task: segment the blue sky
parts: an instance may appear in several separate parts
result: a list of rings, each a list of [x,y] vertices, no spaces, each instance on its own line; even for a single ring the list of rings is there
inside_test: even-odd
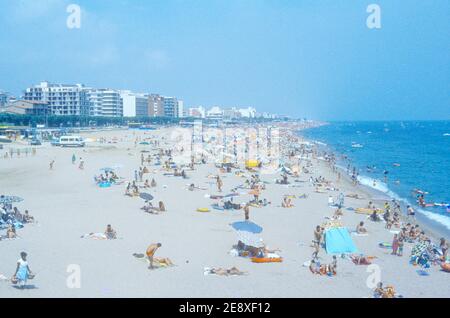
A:
[[[157,1],[141,0],[0,0],[0,89],[19,94],[26,87],[44,80],[68,83],[84,83],[89,86],[118,88],[176,96],[184,99],[186,106],[204,105],[253,106],[259,110],[324,120],[399,119],[450,119],[450,0],[369,0],[304,1],[300,0],[161,0]],[[368,29],[366,8],[371,2],[381,6],[381,29]],[[68,29],[66,6],[72,3],[80,5],[82,12],[80,29]]]

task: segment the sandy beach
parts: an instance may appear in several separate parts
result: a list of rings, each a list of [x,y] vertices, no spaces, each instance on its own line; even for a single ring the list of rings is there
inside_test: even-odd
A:
[[[7,280],[0,281],[0,297],[350,297],[361,298],[372,297],[374,291],[366,284],[371,274],[367,266],[356,265],[350,260],[337,257],[337,275],[331,277],[312,274],[304,264],[311,259],[313,230],[333,215],[335,208],[328,206],[328,196],[338,197],[339,193],[359,195],[362,199],[346,198],[340,222],[351,231],[363,220],[368,231],[368,236],[351,236],[359,252],[374,257],[373,264],[379,265],[382,283],[395,287],[396,292],[406,297],[448,297],[450,293],[450,274],[442,271],[439,266],[430,266],[427,277],[417,274],[418,267],[408,264],[413,243],[405,243],[403,257],[390,255],[391,250],[378,247],[379,242],[392,242],[393,234],[380,222],[370,222],[365,215],[357,214],[351,209],[366,207],[372,194],[343,177],[337,180],[337,175],[324,160],[310,159],[309,174],[301,173],[297,178],[289,177],[290,185],[275,184],[275,180],[280,178],[280,172],[259,175],[266,188],[260,195],[272,204],[260,208],[250,207],[250,220],[263,228],[261,235],[268,247],[282,250],[278,253],[284,260],[280,263],[253,264],[250,259],[231,255],[230,251],[238,240],[231,223],[244,220],[244,210],[214,210],[210,205],[216,201],[204,196],[218,194],[215,180],[208,175],[220,175],[223,182],[223,195],[245,182],[244,177],[231,173],[220,172],[213,162],[196,165],[194,171],[186,170],[188,179],[166,175],[160,166],[146,165],[150,171],[143,179],[155,179],[157,186],[143,191],[155,196],[153,202],[163,201],[167,211],[159,214],[149,214],[141,210],[145,200],[124,195],[127,181],[133,180],[135,171],[141,166],[141,151],[149,151],[145,156],[156,151],[154,146],[135,143],[136,138],[160,141],[160,148],[173,149],[173,142],[168,138],[174,128],[166,127],[153,131],[127,130],[95,131],[80,135],[90,139],[85,148],[69,148],[53,147],[47,143],[37,147],[36,154],[5,159],[3,155],[8,146],[0,152],[0,194],[19,196],[25,200],[16,205],[23,212],[26,208],[38,222],[17,230],[19,239],[0,241],[0,274],[9,279],[13,274],[21,251],[27,251],[29,264],[36,277],[28,282],[33,288],[19,290]],[[147,263],[134,257],[132,253],[145,253],[147,245],[159,242],[163,244],[155,256],[170,258],[176,266],[148,269]],[[94,182],[93,175],[99,175],[101,167],[118,166],[116,173],[126,182],[106,188],[101,188]],[[109,223],[117,232],[118,240],[97,240],[80,237],[87,233],[103,232]],[[236,268],[247,273],[241,276],[204,275],[204,267]],[[321,176],[332,183],[340,191],[327,191],[318,194],[308,180]],[[80,268],[80,288],[69,288],[68,283],[74,268]],[[234,199],[236,203],[247,203],[252,197],[247,189],[240,189]],[[294,195],[293,208],[281,208],[283,195]],[[319,256],[322,263],[331,263],[332,258],[322,247]],[[115,137],[116,143],[102,143],[95,141],[102,137],[109,141]],[[201,207],[211,208],[209,214],[195,211]],[[190,183],[205,189],[187,190]],[[81,157],[84,161],[84,169],[77,168]],[[53,170],[49,170],[49,162],[55,161]],[[76,157],[76,164],[71,163],[73,153]],[[245,171],[246,178],[253,173]],[[22,147],[16,143],[10,147]],[[305,193],[307,198],[298,198]],[[240,167],[244,172],[244,162]]]

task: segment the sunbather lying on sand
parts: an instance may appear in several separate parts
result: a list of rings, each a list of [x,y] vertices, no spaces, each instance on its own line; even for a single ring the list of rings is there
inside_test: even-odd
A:
[[[245,272],[241,271],[235,267],[233,267],[229,269],[221,268],[205,268],[205,274],[213,274],[221,276],[243,275],[247,274],[247,272]]]
[[[371,257],[366,257],[362,255],[352,255],[351,258],[354,264],[357,265],[369,265],[373,262],[371,262]]]
[[[346,197],[357,199],[362,199],[359,195],[355,193],[356,194],[347,194]]]
[[[166,211],[164,203],[161,201],[159,201],[159,203],[158,207],[154,207],[150,201],[146,201],[146,205],[144,205],[141,209],[148,213],[157,214],[160,212],[164,212]]]
[[[206,188],[202,188],[198,186],[194,186],[196,185],[193,183],[189,185],[188,189],[189,191],[200,190],[206,190]]]

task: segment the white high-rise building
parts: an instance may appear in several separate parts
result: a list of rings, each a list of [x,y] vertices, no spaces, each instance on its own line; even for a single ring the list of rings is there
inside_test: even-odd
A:
[[[115,90],[109,89],[89,89],[86,94],[90,105],[89,112],[89,116],[105,116],[116,117],[123,116],[123,104],[122,99],[119,92]]]
[[[148,116],[148,94],[138,93],[134,93],[130,91],[120,91],[120,94],[123,101],[123,116],[127,117],[144,116]]]
[[[249,108],[242,108],[237,111],[240,113],[241,117],[248,118],[254,118],[256,114],[256,109],[252,107],[247,107]]]
[[[42,83],[26,89],[24,93],[24,100],[45,102],[48,103],[49,109],[49,113],[53,115],[89,115],[90,109],[90,105],[86,95],[87,88],[81,84],[68,85],[62,84],[52,84],[48,82],[40,82]]]
[[[206,113],[206,117],[210,119],[214,119],[219,120],[223,119],[223,114],[224,114],[223,110],[219,107],[217,106],[213,106],[213,107],[209,109]]]

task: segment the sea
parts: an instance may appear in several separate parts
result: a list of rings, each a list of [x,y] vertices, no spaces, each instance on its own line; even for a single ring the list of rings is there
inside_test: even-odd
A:
[[[337,155],[337,165],[345,171],[350,163],[351,171],[355,166],[359,174],[358,178],[361,184],[390,197],[413,206],[420,218],[427,220],[428,225],[435,226],[440,229],[440,233],[450,234],[450,121],[391,121],[387,122],[377,121],[358,122],[332,122],[326,125],[301,131],[300,135],[316,142]],[[417,193],[415,188],[425,192],[425,202],[436,205],[424,207],[420,207],[417,202]]]

